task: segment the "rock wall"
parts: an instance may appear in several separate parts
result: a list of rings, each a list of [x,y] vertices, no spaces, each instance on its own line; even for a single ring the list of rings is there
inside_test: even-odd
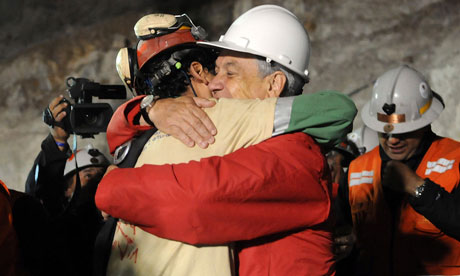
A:
[[[185,1],[171,0],[166,3],[145,0],[133,1],[114,0],[90,1],[17,0],[0,3],[0,92],[3,99],[0,103],[0,178],[12,189],[23,190],[25,179],[40,148],[40,143],[48,132],[48,127],[41,122],[41,112],[53,97],[65,93],[65,79],[69,76],[90,78],[102,84],[121,84],[114,66],[117,49],[134,43],[133,26],[141,16],[153,12],[188,13],[196,23],[206,27],[211,39],[217,39],[238,15],[256,5],[270,3],[284,6],[296,14],[309,32],[312,42],[312,53],[310,67],[311,81],[305,88],[306,93],[327,89],[335,89],[351,95],[359,109],[369,99],[373,82],[381,73],[402,63],[408,64],[418,69],[427,76],[433,89],[445,98],[446,109],[433,127],[438,134],[460,140],[460,130],[457,126],[460,122],[460,95],[457,91],[460,87],[460,46],[460,2],[456,0],[425,0],[417,1],[403,0],[396,3],[390,0],[335,0],[233,1]],[[78,139],[79,148],[90,142],[107,151],[104,133],[93,139]],[[359,113],[354,126],[359,127],[362,123]],[[114,108],[121,102],[112,101]]]

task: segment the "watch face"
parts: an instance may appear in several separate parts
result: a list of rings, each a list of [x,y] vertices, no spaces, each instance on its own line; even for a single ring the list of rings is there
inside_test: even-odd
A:
[[[423,183],[423,184],[415,188],[415,197],[417,197],[417,198],[421,196],[423,192],[425,187],[425,183]]]
[[[154,98],[154,96],[152,95],[147,95],[147,96],[143,98],[140,105],[141,109],[143,109],[149,106],[152,102]]]

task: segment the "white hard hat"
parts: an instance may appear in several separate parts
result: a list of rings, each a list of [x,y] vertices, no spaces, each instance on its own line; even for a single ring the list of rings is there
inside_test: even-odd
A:
[[[378,132],[391,134],[405,133],[417,130],[432,123],[440,114],[444,108],[443,100],[439,95],[432,91],[424,77],[417,71],[405,65],[388,71],[378,78],[374,86],[371,100],[363,106],[361,115],[366,126]]]
[[[347,139],[355,144],[360,152],[360,154],[364,154],[364,153],[369,151],[379,145],[379,141],[377,132],[364,125],[365,126],[363,126],[348,134],[347,135]]]
[[[198,44],[207,45],[229,50],[251,54],[267,58],[267,61],[274,61],[284,66],[308,81],[308,67],[310,55],[310,41],[307,33],[304,27],[295,15],[286,9],[275,5],[261,5],[249,10],[236,19],[229,28],[225,34],[220,37],[219,41],[211,42],[198,42]]]
[[[148,39],[152,36],[158,35],[157,29],[167,29],[176,24],[177,20],[175,16],[171,14],[154,13],[156,14],[151,14],[143,16],[142,18],[137,21],[134,27],[135,35],[140,39]]]
[[[76,165],[80,169],[84,169],[84,168],[93,166],[94,167],[106,167],[110,164],[108,160],[100,151],[96,149],[90,144],[84,149],[77,150],[75,159],[75,154],[73,154],[67,159],[66,164],[64,170],[64,177],[65,177],[72,173],[76,171]]]

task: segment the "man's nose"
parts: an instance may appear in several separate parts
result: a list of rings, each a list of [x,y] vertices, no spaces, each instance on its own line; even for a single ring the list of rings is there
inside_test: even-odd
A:
[[[208,87],[211,91],[211,92],[215,93],[223,89],[223,83],[220,77],[216,76],[209,82]]]
[[[396,135],[389,135],[388,140],[389,143],[391,144],[395,144],[399,143],[401,139]]]

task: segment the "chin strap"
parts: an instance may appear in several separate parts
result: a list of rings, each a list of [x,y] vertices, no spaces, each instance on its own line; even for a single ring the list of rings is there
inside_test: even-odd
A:
[[[198,97],[196,92],[188,75],[184,70],[181,70],[181,71],[184,75],[185,76],[187,81],[190,86],[195,97]]]

